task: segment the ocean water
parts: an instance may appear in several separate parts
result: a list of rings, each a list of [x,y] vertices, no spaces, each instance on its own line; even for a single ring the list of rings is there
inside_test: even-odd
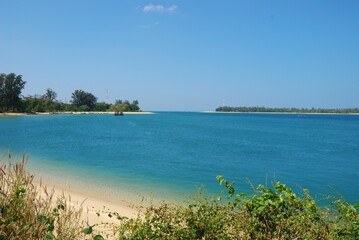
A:
[[[314,197],[321,199],[324,194],[340,194],[353,203],[359,201],[359,116],[347,115],[245,114],[191,113],[159,112],[152,115],[127,115],[120,117],[109,115],[65,115],[6,117],[0,117],[0,158],[5,161],[8,149],[15,155],[20,156],[23,152],[30,155],[29,167],[49,181],[59,182],[65,186],[75,182],[80,183],[83,189],[111,197],[132,193],[149,194],[159,198],[180,198],[194,193],[197,187],[204,185],[211,194],[216,194],[221,188],[216,181],[217,174],[236,182],[235,186],[240,191],[251,192],[246,180],[254,184],[270,184],[274,181],[280,181],[296,189],[301,187],[308,188]]]

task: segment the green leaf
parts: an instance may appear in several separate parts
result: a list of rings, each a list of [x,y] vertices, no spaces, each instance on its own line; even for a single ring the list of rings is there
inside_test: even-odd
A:
[[[21,193],[25,193],[26,191],[24,188],[21,187],[17,188],[17,189],[15,193],[18,198]]]
[[[224,180],[222,176],[216,176],[216,178],[219,184],[222,185],[222,184]]]
[[[95,240],[105,240],[101,235],[97,235],[92,239]]]
[[[24,232],[25,230],[25,232],[29,230],[31,228],[32,224],[31,223],[26,225],[25,225],[23,229]]]
[[[0,235],[0,240],[7,240],[8,238],[3,234]]]
[[[38,215],[37,218],[40,222],[45,223],[49,222],[48,221],[48,218],[44,215]]]
[[[88,227],[83,230],[84,234],[91,234],[93,230],[92,226],[90,226]]]
[[[66,207],[62,204],[60,204],[56,207],[60,210],[64,210],[65,208]]]
[[[52,232],[54,229],[54,225],[50,225],[47,227],[47,231]]]
[[[54,239],[54,236],[51,234],[47,234],[45,239],[50,240]]]
[[[257,211],[260,213],[264,211],[265,207],[266,206],[261,206],[257,208]]]

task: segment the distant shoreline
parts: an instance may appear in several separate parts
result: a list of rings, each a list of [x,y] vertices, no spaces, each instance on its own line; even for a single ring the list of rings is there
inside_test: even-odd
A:
[[[233,112],[227,111],[229,112],[221,111],[205,111],[205,113],[209,113],[228,114],[282,114],[301,115],[359,115],[359,113],[339,113],[341,112],[335,113],[329,113],[311,112]]]
[[[250,107],[241,106],[237,107],[226,106],[222,106],[215,109],[216,112],[243,113],[258,113],[265,114],[263,113],[282,114],[347,114],[354,115],[359,114],[359,108],[304,108],[297,108],[289,107],[291,108],[286,107],[282,108],[262,107],[258,106]]]
[[[44,115],[80,115],[85,114],[83,115],[90,114],[99,114],[97,115],[104,114],[113,115],[116,113],[114,112],[74,112],[69,111],[65,112],[44,112],[26,113],[0,113],[0,116],[25,116]],[[143,111],[145,112],[123,112],[125,116],[126,115],[135,115],[135,114],[139,115],[154,114],[153,112],[149,112]]]

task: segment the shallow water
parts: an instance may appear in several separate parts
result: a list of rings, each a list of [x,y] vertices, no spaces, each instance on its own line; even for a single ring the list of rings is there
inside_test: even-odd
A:
[[[299,186],[307,188],[320,199],[323,194],[336,194],[332,187],[351,202],[359,202],[359,125],[359,116],[345,115],[246,114],[186,113],[170,113],[160,112],[153,115],[127,115],[120,117],[109,115],[65,115],[4,117],[0,117],[0,149],[5,160],[7,149],[18,155],[24,152],[30,154],[30,168],[51,180],[61,182],[65,185],[75,182],[82,183],[82,187],[90,191],[96,189],[102,194],[113,196],[127,192],[153,193],[158,198],[174,198],[193,193],[202,184],[212,193],[217,193],[220,188],[217,183],[215,177],[221,175],[228,179],[236,181],[237,188],[244,191],[250,191],[245,179],[249,179],[255,185],[278,180],[295,188]]]

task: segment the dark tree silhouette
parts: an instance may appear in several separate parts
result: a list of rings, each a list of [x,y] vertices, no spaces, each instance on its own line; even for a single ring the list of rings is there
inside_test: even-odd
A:
[[[0,74],[0,111],[5,111],[3,112],[12,111],[18,111],[20,106],[20,100],[21,102],[20,96],[23,89],[26,83],[26,82],[22,80],[22,76],[20,75],[16,75],[15,73],[11,73],[9,74]]]

